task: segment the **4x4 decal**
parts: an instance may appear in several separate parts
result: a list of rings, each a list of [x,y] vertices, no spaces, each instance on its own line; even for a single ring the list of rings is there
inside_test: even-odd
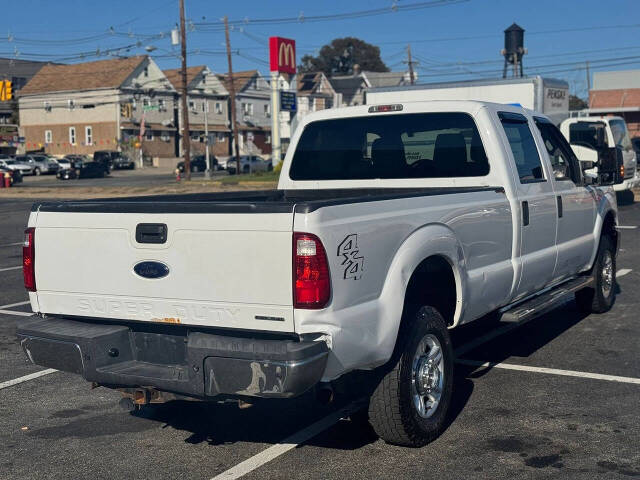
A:
[[[364,262],[364,257],[359,254],[357,234],[350,234],[339,244],[338,248],[337,255],[343,257],[341,265],[345,266],[344,273],[344,279],[352,278],[356,280],[360,279],[362,275]]]

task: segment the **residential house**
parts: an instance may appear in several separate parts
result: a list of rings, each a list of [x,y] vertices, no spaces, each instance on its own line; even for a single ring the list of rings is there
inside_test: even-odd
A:
[[[256,70],[233,72],[233,84],[236,96],[236,117],[239,134],[239,149],[241,154],[261,154],[267,156],[271,155],[271,92],[269,82]],[[229,81],[228,74],[221,74],[217,76],[229,91],[231,86]]]
[[[617,115],[623,117],[626,121],[630,137],[640,137],[640,70],[627,70],[625,71],[617,71],[595,72],[593,76],[593,86],[589,92],[589,106],[591,114],[609,115]]]
[[[209,133],[210,143],[210,153],[219,156],[226,156],[231,154],[230,148],[231,142],[228,97],[228,93],[220,79],[205,66],[187,67],[187,81],[189,121],[191,142],[189,150],[193,153],[204,153],[206,148],[205,137],[205,122]],[[164,70],[164,73],[176,91],[176,101],[178,101],[182,88],[182,80],[181,69]],[[178,116],[179,131],[182,132],[182,115],[181,112]]]
[[[380,72],[360,71],[356,70],[353,75],[336,76],[332,76],[330,80],[332,87],[338,95],[339,106],[347,106],[362,105],[366,103],[366,91],[370,88],[397,86],[406,85],[410,84],[410,76],[408,72]],[[414,73],[414,81],[417,81],[417,74]]]
[[[54,155],[77,154],[91,154],[98,150],[132,148],[140,134],[144,117],[144,136],[142,140],[142,150],[149,156],[174,157],[176,140],[176,115],[175,90],[155,62],[147,56],[136,56],[65,65],[46,65],[39,70],[20,92],[19,103],[21,129],[25,138],[27,151],[43,151]]]

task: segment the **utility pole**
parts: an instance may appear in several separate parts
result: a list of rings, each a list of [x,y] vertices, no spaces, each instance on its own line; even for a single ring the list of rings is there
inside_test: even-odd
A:
[[[185,17],[184,0],[180,0],[180,23],[181,45],[181,55],[182,63],[181,67],[182,87],[182,97],[181,101],[182,105],[183,127],[182,138],[183,142],[184,164],[186,180],[191,180],[190,159],[190,134],[189,117],[188,102],[187,98],[188,94],[187,75],[187,57],[186,42]]]
[[[233,137],[232,141],[235,146],[236,170],[236,175],[240,174],[241,167],[240,163],[239,146],[237,121],[236,120],[236,107],[235,88],[233,76],[231,51],[228,20],[227,15],[224,18],[225,31],[226,47],[228,63],[228,80],[231,108],[231,118],[233,133]]]
[[[586,71],[587,89],[587,95],[588,95],[591,88],[590,75],[589,65],[589,61],[586,61]]]
[[[414,62],[412,61],[411,50],[410,44],[409,43],[407,48],[408,58],[408,62],[410,78],[410,84],[414,86],[415,80],[413,65]]]

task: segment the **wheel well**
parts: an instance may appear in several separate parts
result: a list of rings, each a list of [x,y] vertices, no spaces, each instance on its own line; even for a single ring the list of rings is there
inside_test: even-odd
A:
[[[457,298],[456,284],[453,269],[448,260],[439,255],[429,257],[422,261],[414,271],[407,286],[403,312],[403,323],[405,318],[411,319],[416,309],[426,305],[436,308],[449,326],[453,324]]]
[[[602,229],[601,233],[601,237],[606,236],[610,237],[614,245],[614,248],[617,249],[618,243],[618,234],[616,228],[615,221],[615,217],[613,212],[608,212],[604,220]]]

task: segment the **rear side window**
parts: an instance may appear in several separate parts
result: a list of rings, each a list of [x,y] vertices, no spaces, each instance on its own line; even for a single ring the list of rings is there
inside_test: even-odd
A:
[[[471,177],[488,175],[489,164],[476,126],[471,116],[464,112],[401,114],[345,118],[313,122],[306,126],[297,145],[290,171],[290,179],[295,180],[343,180],[378,179]]]
[[[605,133],[606,125],[604,122],[580,122],[580,121],[569,125],[569,135],[570,143],[577,145],[598,150],[602,146],[607,147],[607,137]]]
[[[499,116],[512,151],[519,177],[521,183],[528,183],[546,181],[544,175],[540,158],[533,136],[529,128],[526,117],[519,114],[508,112],[500,112]]]

